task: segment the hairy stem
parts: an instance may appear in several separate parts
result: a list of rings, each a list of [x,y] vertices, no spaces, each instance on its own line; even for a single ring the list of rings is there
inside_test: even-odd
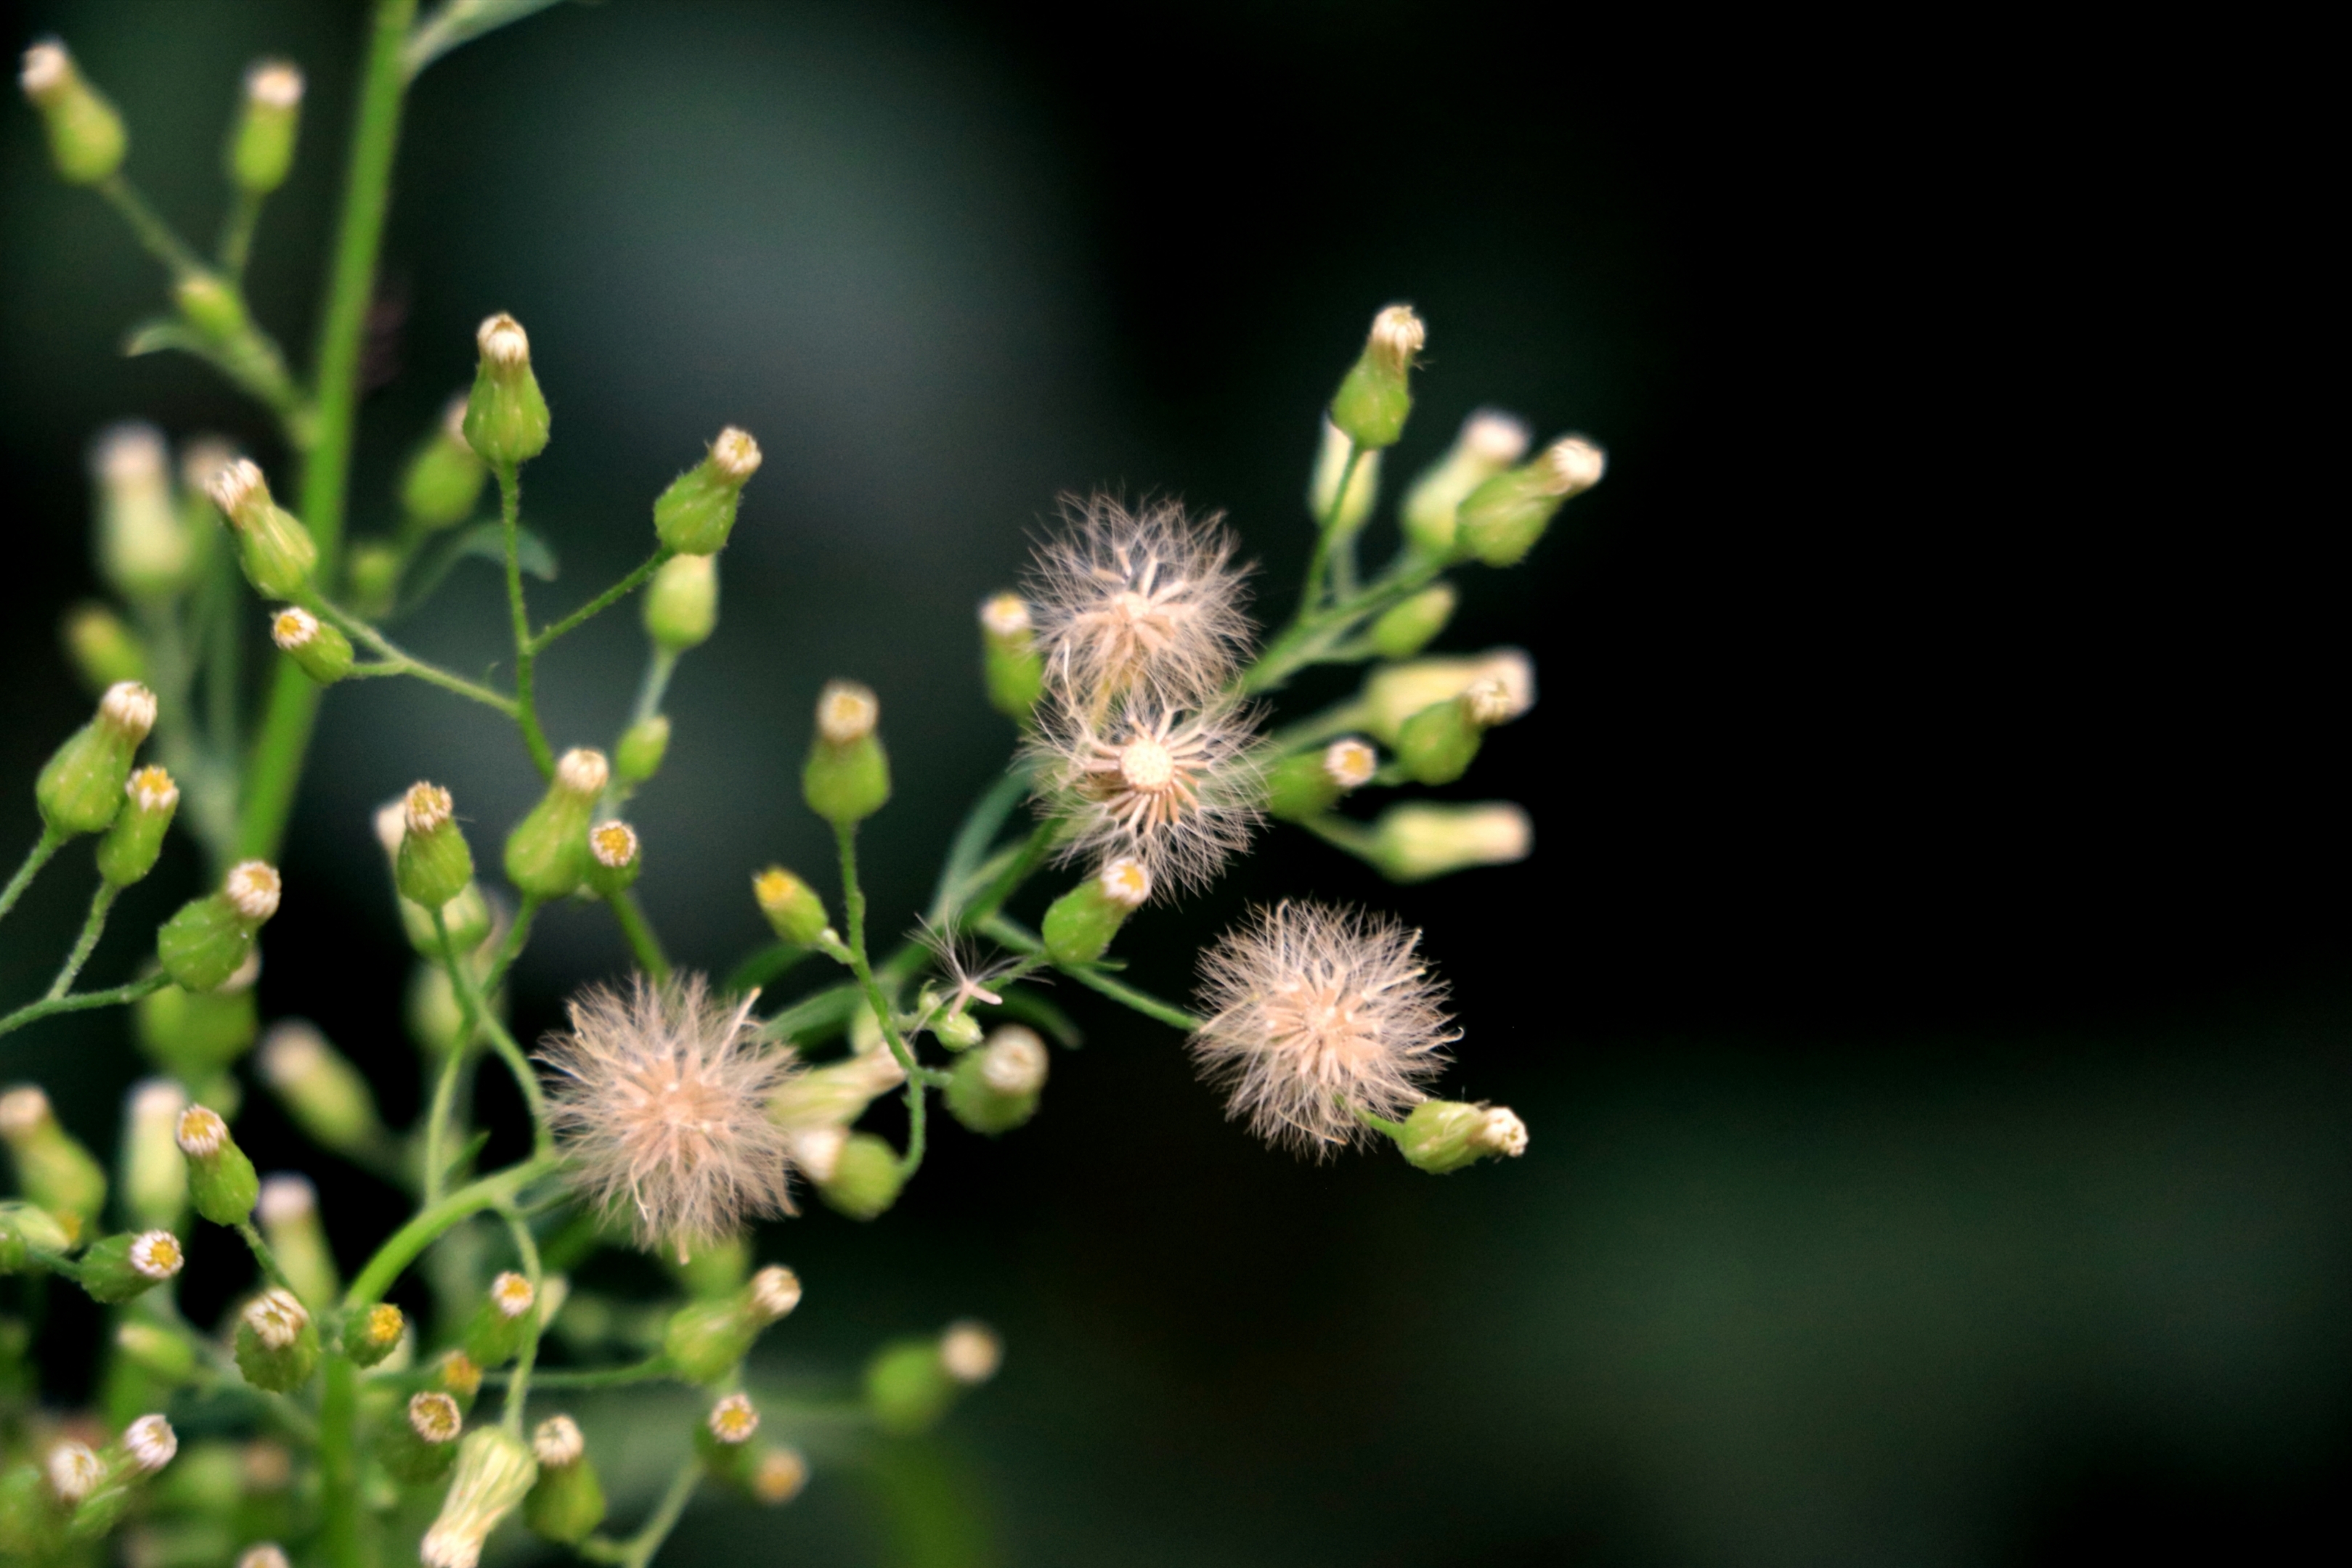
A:
[[[537,650],[531,636],[521,576],[519,550],[520,486],[518,466],[509,463],[494,465],[500,496],[500,522],[506,581],[516,656],[516,717],[533,761],[544,777],[553,777],[554,758],[541,728],[535,706],[534,676]]]
[[[30,1003],[0,1019],[0,1037],[51,1015],[133,1002],[173,983],[168,974],[159,971],[142,979],[105,990],[68,995]]]
[[[909,1178],[919,1169],[925,1152],[927,1097],[925,1077],[908,1042],[902,1039],[893,1019],[891,1003],[877,982],[867,956],[865,940],[866,900],[857,878],[855,824],[835,824],[842,877],[849,962],[895,1060],[907,1075],[905,1097],[908,1119],[908,1147],[901,1160],[902,1176]]]
[[[657,983],[666,983],[671,976],[671,967],[633,894],[625,889],[608,894],[606,899],[640,967]]]
[[[675,553],[665,548],[659,549],[646,560],[626,576],[571,614],[545,628],[529,640],[531,652],[535,654],[633,591],[641,585]]]
[[[1056,970],[1140,1013],[1188,1032],[1197,1031],[1205,1020],[1118,980],[1094,966],[1055,966]],[[1043,955],[1043,944],[1037,936],[1000,915],[981,924],[980,930],[1010,949],[1028,955]]]
[[[454,1226],[475,1214],[511,1200],[524,1186],[557,1169],[561,1162],[551,1155],[539,1155],[475,1181],[425,1207],[379,1248],[345,1293],[343,1310],[346,1314],[376,1303],[417,1256]]]
[[[237,1223],[235,1228],[254,1257],[257,1265],[270,1284],[299,1298],[299,1292],[296,1291],[275,1257],[273,1249],[253,1223],[248,1219]],[[311,1303],[322,1310],[331,1303],[327,1302]]]
[[[383,664],[354,665],[350,674],[356,678],[409,675],[490,707],[510,719],[520,718],[517,701],[407,653],[368,623],[318,595],[309,595],[306,606],[380,655]]]
[[[4,890],[0,890],[0,916],[4,916],[14,907],[37,873],[63,845],[68,835],[54,828],[46,828]]]
[[[65,996],[92,953],[103,932],[111,905],[121,890],[110,883],[102,881],[94,894],[82,929],[74,946],[46,994],[45,999],[54,1001]]]

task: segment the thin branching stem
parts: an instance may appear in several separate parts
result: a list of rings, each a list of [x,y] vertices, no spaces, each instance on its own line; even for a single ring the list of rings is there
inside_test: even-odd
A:
[[[307,607],[382,656],[382,664],[354,664],[350,674],[358,678],[408,675],[490,707],[512,720],[520,717],[518,701],[440,668],[401,649],[366,622],[318,595],[309,595]]]
[[[178,278],[205,274],[208,270],[199,256],[147,202],[127,177],[117,172],[98,183],[98,191],[123,218],[143,247]]]
[[[654,932],[632,893],[625,889],[610,894],[606,899],[640,967],[657,983],[666,983],[671,976],[671,967]]]
[[[541,1336],[540,1294],[543,1286],[541,1264],[537,1246],[529,1226],[509,1197],[495,1206],[513,1239],[524,1274],[532,1288],[532,1305],[527,1310],[523,1338],[506,1391],[501,1423],[510,1434],[520,1437],[535,1359]]]
[[[45,996],[45,999],[54,1001],[68,994],[102,935],[110,907],[121,890],[103,879],[94,893],[82,930]]]
[[[143,978],[105,990],[70,994],[30,1003],[0,1019],[0,1036],[4,1036],[34,1022],[53,1015],[133,1002],[173,983],[168,973],[158,971]]]
[[[64,844],[68,835],[52,827],[47,827],[4,889],[0,891],[0,916],[4,916],[14,907],[37,873]]]
[[[593,1537],[579,1547],[580,1554],[593,1562],[619,1565],[623,1568],[646,1568],[676,1526],[703,1476],[703,1468],[698,1458],[689,1458],[679,1469],[660,1503],[638,1533],[625,1542],[614,1542],[602,1536]]]
[[[529,639],[530,652],[534,654],[544,651],[549,645],[622,599],[640,586],[670,558],[674,551],[660,548],[644,563],[578,610],[545,628]]]
[[[622,1386],[677,1376],[675,1369],[665,1356],[657,1355],[643,1362],[611,1368],[539,1370],[532,1375],[532,1385],[541,1390],[581,1390]],[[510,1375],[502,1369],[485,1374],[486,1381],[494,1385],[506,1381]]]
[[[1184,1010],[1127,984],[1092,965],[1055,965],[1054,968],[1132,1009],[1188,1032],[1199,1030],[1204,1021]],[[1040,938],[1000,915],[980,924],[980,931],[1016,952],[1034,956],[1044,953]]]
[[[530,631],[520,562],[520,486],[518,466],[510,462],[493,465],[500,495],[500,524],[505,576],[516,655],[515,716],[526,745],[542,777],[552,778],[556,761],[542,730],[535,707],[534,681],[537,649]]]
[[[855,823],[835,823],[843,889],[848,959],[895,1060],[907,1075],[905,1097],[908,1118],[908,1147],[901,1160],[902,1177],[911,1177],[919,1167],[926,1147],[927,1090],[924,1074],[911,1049],[898,1030],[891,1003],[876,978],[865,945],[866,900],[857,877]]]
[[[264,1275],[270,1284],[286,1291],[299,1299],[299,1295],[284,1271],[267,1239],[250,1220],[247,1219],[237,1223],[235,1228],[252,1254]],[[323,1308],[328,1303],[317,1303]]]

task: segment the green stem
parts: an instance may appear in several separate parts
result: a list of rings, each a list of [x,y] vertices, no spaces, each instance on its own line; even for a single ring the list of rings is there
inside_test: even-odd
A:
[[[1334,813],[1325,813],[1299,820],[1298,824],[1335,846],[1367,862],[1375,863],[1377,840],[1374,831],[1367,826]]]
[[[1351,481],[1363,455],[1363,448],[1351,438],[1348,455],[1329,505],[1319,522],[1317,540],[1305,575],[1300,603],[1294,621],[1304,621],[1314,613],[1322,599],[1324,580]]]
[[[1243,694],[1261,693],[1278,686],[1296,670],[1326,659],[1334,646],[1366,618],[1419,591],[1438,575],[1444,564],[1408,556],[1396,562],[1377,580],[1361,591],[1314,613],[1303,612],[1264,648],[1256,661],[1243,674],[1235,688]]]
[[[0,890],[0,916],[4,916],[14,907],[37,873],[66,841],[68,835],[54,828],[45,826],[45,830],[4,890]]]
[[[377,1302],[418,1255],[454,1226],[475,1214],[511,1200],[523,1186],[556,1170],[561,1162],[551,1155],[540,1155],[475,1181],[425,1206],[380,1247],[345,1293],[342,1311],[347,1314]]]
[[[99,183],[98,192],[118,210],[144,248],[178,278],[205,273],[208,270],[202,259],[145,201],[125,176],[117,172]]]
[[[1198,1031],[1205,1020],[1127,984],[1091,966],[1055,966],[1058,971],[1139,1012],[1187,1032]],[[982,924],[980,930],[1012,950],[1030,955],[1043,954],[1043,944],[1037,936],[1000,915]]]
[[[594,1562],[617,1564],[624,1568],[646,1568],[677,1522],[701,1479],[702,1469],[699,1458],[689,1458],[680,1469],[657,1508],[639,1532],[625,1542],[616,1542],[603,1537],[593,1537],[579,1548],[580,1554]]]
[[[494,996],[526,944],[533,919],[543,901],[537,895],[525,893],[512,925],[509,927],[499,951],[483,977],[481,990],[485,997]]]
[[[342,1352],[339,1337],[329,1348],[324,1365],[319,1417],[318,1457],[324,1517],[322,1523],[326,1561],[339,1568],[358,1568],[369,1559],[363,1536],[357,1433],[359,1370]]]
[[[521,1437],[530,1385],[541,1333],[538,1297],[543,1282],[541,1257],[528,1224],[509,1201],[497,1206],[516,1246],[524,1274],[532,1287],[534,1304],[527,1312],[523,1339],[508,1385],[501,1423],[513,1437]]]
[[[263,1273],[271,1284],[299,1297],[299,1292],[296,1291],[276,1259],[272,1248],[249,1219],[238,1222],[235,1228],[251,1252]],[[312,1303],[322,1307],[327,1303]]]
[[[240,188],[225,224],[218,249],[221,267],[234,282],[241,285],[265,198],[259,193]]]
[[[659,1380],[676,1375],[667,1357],[658,1355],[643,1362],[617,1367],[589,1369],[563,1369],[536,1372],[531,1381],[541,1390],[557,1389],[574,1390],[604,1388]],[[496,1384],[503,1381],[509,1375],[502,1370],[486,1374],[486,1381]]]
[[[958,831],[933,893],[929,916],[931,925],[941,925],[950,917],[953,893],[985,858],[989,845],[1032,785],[1032,772],[1025,759],[1018,759],[973,804]]]
[[[625,889],[608,895],[606,899],[641,968],[657,983],[666,983],[671,976],[671,967],[633,894]]]
[[[500,496],[500,522],[506,581],[516,657],[516,717],[533,760],[543,777],[552,778],[555,759],[540,724],[534,699],[534,674],[537,650],[530,633],[519,555],[520,502],[519,468],[509,463],[494,465]]]
[[[865,944],[866,901],[857,876],[854,823],[835,823],[848,939],[846,945],[852,967],[893,1056],[907,1075],[905,1097],[908,1119],[908,1147],[901,1160],[902,1176],[910,1178],[920,1166],[926,1145],[927,1092],[923,1073],[909,1046],[900,1036],[894,1020],[891,1004],[875,977]]]
[[[388,205],[405,82],[401,55],[417,0],[377,0],[356,112],[341,222],[331,265],[316,356],[314,419],[302,474],[300,513],[320,552],[319,581],[331,583],[342,534],[365,326]],[[248,768],[237,832],[239,855],[278,861],[319,702],[320,689],[289,661],[278,669],[261,733]],[[359,1507],[355,1495],[331,1495],[329,1534],[337,1535],[335,1514]]]
[[[503,1024],[491,1013],[475,976],[457,953],[440,910],[431,912],[445,967],[460,999],[462,1016],[470,1022],[467,1040],[470,1043],[472,1027],[477,1027],[488,1035],[493,1048],[509,1068],[533,1120],[534,1153],[543,1157],[551,1152],[552,1139],[542,1087],[528,1059]]]
[[[360,618],[312,593],[306,606],[378,653],[384,662],[379,664],[355,664],[350,673],[355,678],[409,675],[493,708],[511,720],[519,718],[518,702],[478,684],[471,682],[406,653]]]
[[[0,1037],[49,1016],[133,1002],[173,983],[168,974],[159,971],[142,979],[106,990],[74,994],[29,1003],[0,1019]]]
[[[66,995],[100,938],[111,905],[121,890],[103,879],[93,895],[84,925],[75,944],[46,995],[45,999],[53,1001]]]
[[[471,991],[457,979],[463,964],[455,950],[443,912],[438,907],[430,912],[439,956],[461,1009],[459,1036],[451,1045],[436,1082],[425,1125],[425,1167],[423,1185],[425,1202],[429,1205],[441,1196],[446,1179],[446,1128],[459,1082],[480,1031],[482,1022]]]
[[[530,651],[535,654],[638,588],[675,553],[665,548],[658,549],[646,562],[582,607],[529,639]]]

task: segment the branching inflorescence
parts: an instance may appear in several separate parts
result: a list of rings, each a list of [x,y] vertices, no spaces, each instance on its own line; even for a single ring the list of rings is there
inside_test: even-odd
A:
[[[134,330],[131,350],[194,353],[254,398],[274,421],[276,458],[198,438],[118,424],[93,447],[99,563],[113,599],[69,613],[66,644],[99,700],[35,781],[42,832],[0,895],[0,917],[71,843],[91,841],[98,886],[48,990],[0,1018],[0,1037],[60,1012],[123,1005],[156,1075],[132,1091],[112,1177],[29,1084],[0,1092],[0,1124],[22,1196],[0,1206],[0,1267],[33,1302],[49,1277],[73,1281],[113,1315],[104,1413],[70,1429],[35,1408],[0,1410],[0,1554],[48,1562],[123,1529],[139,1561],[345,1567],[411,1555],[433,1568],[469,1568],[509,1520],[594,1562],[645,1565],[706,1483],[770,1506],[791,1500],[811,1474],[795,1433],[919,1433],[1000,1366],[1002,1342],[976,1322],[878,1348],[854,1400],[812,1406],[765,1382],[753,1345],[802,1296],[789,1269],[752,1267],[751,1226],[797,1212],[797,1186],[859,1221],[888,1211],[925,1161],[934,1098],[966,1130],[999,1137],[1034,1117],[1068,1019],[1037,987],[1056,974],[1186,1035],[1199,1071],[1255,1134],[1312,1157],[1389,1144],[1430,1173],[1525,1152],[1528,1129],[1507,1108],[1430,1097],[1460,1037],[1416,934],[1388,916],[1300,898],[1255,910],[1202,955],[1199,1014],[1133,987],[1110,950],[1139,911],[1198,894],[1276,824],[1297,825],[1401,883],[1523,859],[1532,833],[1516,804],[1398,800],[1368,821],[1341,809],[1360,789],[1453,784],[1536,694],[1525,654],[1425,655],[1454,610],[1452,568],[1523,559],[1565,500],[1601,477],[1600,449],[1573,435],[1536,453],[1516,418],[1482,411],[1402,496],[1396,557],[1369,574],[1358,559],[1427,329],[1407,306],[1383,308],[1330,402],[1309,490],[1315,547],[1293,612],[1261,642],[1232,528],[1172,503],[1073,498],[1037,542],[1025,585],[979,608],[984,691],[1018,729],[1008,766],[954,832],[930,904],[879,945],[859,875],[857,834],[892,791],[877,693],[841,680],[819,695],[802,788],[837,849],[838,916],[809,878],[770,865],[751,890],[777,939],[718,981],[674,966],[634,893],[649,849],[625,808],[662,772],[671,678],[717,625],[718,565],[762,455],[751,434],[730,426],[653,502],[653,548],[638,569],[552,622],[535,619],[525,580],[544,548],[520,526],[520,476],[552,434],[524,326],[503,313],[480,323],[475,382],[425,433],[399,482],[390,528],[345,538],[362,335],[406,84],[443,52],[539,5],[378,0],[317,362],[298,375],[249,307],[242,280],[265,202],[293,162],[304,83],[284,61],[253,68],[227,151],[232,204],[212,256],[180,238],[124,176],[124,122],[54,40],[26,50],[20,77],[62,177],[102,195],[167,271],[171,311]],[[451,791],[425,779],[373,820],[415,970],[404,1003],[425,1108],[409,1129],[387,1126],[368,1077],[301,1019],[260,1026],[260,934],[295,888],[275,868],[320,693],[364,678],[414,678],[509,718],[541,790],[485,876]],[[345,1280],[316,1186],[291,1172],[262,1176],[237,1142],[238,1063],[259,1040],[255,1076],[310,1140],[411,1197],[413,1213]],[[537,664],[570,632],[639,591],[649,653],[638,695],[604,743],[548,735],[535,700]],[[605,904],[635,955],[635,974],[583,990],[534,1055],[507,1027],[505,980],[549,902]],[[699,1391],[674,1481],[628,1535],[608,1534],[594,1433],[550,1397],[592,1391],[636,1421],[635,1385],[667,1381]],[[501,562],[513,647],[506,686],[440,667],[383,632],[469,551]],[[113,986],[78,989],[120,892],[150,875],[174,825],[205,854],[210,883],[154,931],[152,961]],[[254,1283],[213,1333],[181,1315],[178,1277],[202,1219],[251,1256]],[[668,1269],[683,1298],[654,1314],[572,1281],[600,1247],[639,1249]],[[528,1112],[530,1153],[485,1171],[473,1087],[493,1058]],[[1310,665],[1370,665],[1358,693],[1319,713],[1278,716],[1279,693]],[[0,1320],[0,1405],[24,1384],[30,1341],[17,1320]],[[902,1143],[860,1124],[887,1096],[904,1103]],[[184,1453],[173,1420],[196,1410],[205,1434]],[[829,984],[789,986],[803,961],[833,967]],[[1048,900],[1032,885],[1055,867],[1073,880]],[[251,702],[254,656],[268,658],[266,698]]]

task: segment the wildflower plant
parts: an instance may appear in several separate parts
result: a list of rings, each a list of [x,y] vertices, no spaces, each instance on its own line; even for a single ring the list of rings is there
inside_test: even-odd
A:
[[[555,434],[524,324],[495,312],[478,328],[475,381],[421,436],[377,534],[347,530],[362,340],[407,85],[444,52],[548,0],[376,0],[316,361],[298,371],[245,294],[260,214],[298,155],[304,78],[290,63],[258,61],[246,78],[225,155],[230,205],[215,254],[184,242],[128,179],[126,120],[56,39],[26,49],[19,80],[61,177],[112,204],[164,271],[166,307],[129,346],[201,358],[268,412],[277,440],[255,455],[126,423],[94,445],[98,560],[111,599],[68,613],[66,645],[100,695],[34,781],[42,831],[0,894],[4,918],[36,876],[90,844],[97,886],[47,991],[0,1017],[0,1037],[72,1010],[122,1006],[156,1074],[132,1091],[114,1175],[61,1125],[37,1085],[0,1092],[18,1197],[0,1205],[0,1273],[77,1284],[111,1313],[103,1410],[76,1423],[0,1410],[0,1557],[78,1561],[100,1537],[131,1530],[140,1562],[472,1566],[500,1526],[529,1530],[593,1562],[646,1564],[705,1484],[782,1505],[810,1480],[794,1405],[745,1385],[753,1348],[802,1299],[792,1270],[751,1267],[749,1228],[817,1201],[861,1221],[887,1213],[925,1163],[934,1097],[971,1133],[1008,1136],[1039,1114],[1066,1022],[1036,987],[1063,977],[1184,1036],[1202,1076],[1254,1134],[1311,1157],[1387,1145],[1430,1173],[1524,1152],[1528,1129],[1507,1108],[1432,1096],[1460,1038],[1420,936],[1386,915],[1301,897],[1254,911],[1201,956],[1198,1012],[1135,988],[1116,953],[1130,919],[1195,895],[1272,832],[1300,828],[1403,883],[1524,858],[1531,833],[1517,806],[1400,800],[1369,820],[1346,809],[1357,790],[1452,783],[1536,695],[1524,653],[1426,654],[1456,606],[1449,571],[1524,559],[1564,502],[1601,477],[1600,448],[1570,435],[1532,455],[1526,424],[1486,411],[1403,494],[1397,555],[1374,571],[1360,559],[1385,455],[1404,430],[1428,326],[1406,305],[1382,308],[1329,402],[1309,483],[1314,545],[1303,581],[1262,635],[1238,531],[1172,502],[1073,498],[1036,543],[1028,578],[977,607],[982,691],[1019,728],[1006,764],[948,842],[935,896],[885,943],[859,879],[858,838],[892,794],[882,697],[853,679],[827,685],[813,716],[802,793],[838,849],[830,875],[744,868],[776,940],[717,979],[673,965],[633,890],[658,852],[625,813],[663,774],[670,681],[717,623],[717,562],[738,525],[758,528],[759,440],[726,428],[655,498],[645,562],[551,622],[528,602],[520,486]],[[305,896],[276,870],[319,702],[346,681],[416,679],[509,719],[542,792],[488,854],[448,788],[421,778],[373,820],[415,973],[404,1007],[425,1088],[415,1125],[388,1127],[364,1073],[300,1019],[262,1027],[255,985],[272,918]],[[436,541],[464,528],[496,544],[512,628],[510,683],[476,681],[392,642],[381,620],[436,580]],[[589,1431],[560,1406],[566,1392],[665,1381],[698,1391],[672,1483],[646,1518],[615,1533]],[[308,1137],[414,1197],[413,1215],[343,1277],[332,1198],[296,1174],[259,1174],[235,1135],[247,1051],[255,1076]],[[629,944],[635,972],[584,989],[535,1050],[507,1027],[503,987],[542,909],[560,899],[602,902]],[[537,708],[537,667],[571,632],[642,591],[647,675],[607,737],[549,735]],[[984,1324],[879,1346],[860,1380],[862,1420],[881,1435],[924,1431],[999,1369],[1004,1346]],[[173,830],[211,866],[208,885],[154,931],[152,959],[113,984],[78,987],[121,891],[149,876]],[[684,1295],[644,1333],[571,1278],[598,1248],[637,1249],[670,1269]],[[228,1234],[254,1265],[251,1290],[210,1330],[181,1314],[177,1282],[189,1250]],[[484,1065],[512,1077],[529,1117],[530,1154],[483,1171],[471,1088]],[[1357,693],[1317,713],[1280,711],[1292,677],[1321,665],[1367,667]],[[0,1320],[0,1399],[23,1384],[26,1331]],[[903,1145],[860,1125],[885,1096],[904,1103]],[[250,645],[273,660],[257,706],[241,671]],[[173,1422],[194,1411],[205,1433],[184,1453]]]

